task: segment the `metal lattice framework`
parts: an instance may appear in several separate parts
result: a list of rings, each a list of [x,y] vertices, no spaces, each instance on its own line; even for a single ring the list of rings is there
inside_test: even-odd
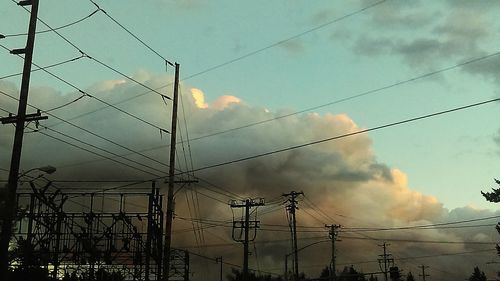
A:
[[[58,190],[49,192],[50,183],[39,189],[31,182],[32,192],[18,193],[18,215],[13,244],[17,245],[13,252],[12,266],[38,266],[45,267],[51,271],[54,277],[59,277],[68,272],[75,273],[80,276],[94,276],[100,272],[118,272],[127,280],[160,280],[162,275],[163,227],[162,197],[157,188],[152,188],[151,192],[99,193],[74,192],[63,193]]]

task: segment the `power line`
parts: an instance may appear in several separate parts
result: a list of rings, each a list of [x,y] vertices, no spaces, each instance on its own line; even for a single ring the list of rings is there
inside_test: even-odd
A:
[[[67,106],[77,101],[86,95],[84,95],[71,102],[57,107],[50,110],[43,110],[33,105],[29,104],[32,107],[46,113],[52,117],[57,119],[74,127],[92,135],[122,148],[135,154],[137,154],[145,158],[153,161],[160,164],[168,167],[168,165],[144,154],[131,149],[114,141],[107,138],[101,136],[89,130],[56,116],[56,115],[50,113],[49,111],[62,108],[63,106]],[[114,156],[131,161],[131,160],[125,157],[118,154],[106,151]],[[19,100],[18,99],[0,90],[0,93],[9,97],[15,100]],[[40,126],[45,129],[53,131],[57,133],[62,134],[62,133],[46,126]],[[82,142],[81,140],[76,138],[66,135],[64,136],[72,138],[77,141]],[[85,143],[88,145],[93,146],[87,143]]]
[[[84,91],[75,85],[71,83],[57,75],[41,67],[35,63],[31,63],[48,74],[67,85],[71,87],[80,93],[84,95],[94,99],[127,115],[160,131],[161,132],[169,133],[169,131],[154,124],[129,112],[120,108],[93,95],[89,93]],[[17,100],[18,99],[9,95],[4,92],[1,92],[6,95],[12,98]],[[10,51],[9,49],[2,45],[0,47],[4,48],[5,50]],[[18,57],[22,58],[19,54]]]
[[[39,17],[37,17],[37,20],[41,22],[43,24],[53,32],[55,33],[62,39],[74,48],[81,54],[85,57],[96,62],[101,65],[126,78],[147,89],[151,92],[153,92],[159,95],[163,98],[165,98],[171,100],[171,98],[161,93],[139,81],[125,74],[119,70],[99,60],[94,57],[89,55],[78,47],[75,43],[72,42],[53,28]],[[23,7],[25,11],[30,12],[27,8]],[[11,0],[12,2],[17,3],[15,0]]]
[[[360,237],[348,236],[342,235],[342,239],[364,240],[381,241],[398,242],[409,243],[413,243],[436,244],[450,244],[473,245],[495,245],[498,243],[494,242],[490,242],[468,241],[448,241],[430,240],[408,239],[386,238],[374,238]]]
[[[330,25],[358,14],[385,2],[387,0],[382,0],[345,15],[302,32],[286,38],[241,56],[208,68],[199,72],[182,78],[181,81],[184,81],[196,77],[225,66],[239,61],[257,54],[272,48],[289,41],[295,39],[312,32],[321,29]],[[152,91],[148,91],[113,104],[114,105],[120,104],[137,98],[162,89],[168,87],[172,85],[172,83],[169,83],[154,89]],[[99,109],[80,115],[74,118],[79,118],[87,115],[92,114],[108,107],[104,107]],[[74,47],[78,49],[80,53],[84,53],[75,46]],[[105,13],[105,15],[111,18],[109,14]],[[236,130],[241,128],[230,129],[232,130]],[[191,140],[196,140],[199,138],[194,138]],[[202,138],[211,136],[211,135],[202,137]],[[144,43],[140,40],[144,45]],[[72,43],[69,44],[73,45]]]
[[[210,169],[227,165],[233,164],[250,160],[279,153],[297,149],[322,143],[340,139],[370,132],[395,126],[413,122],[454,112],[487,104],[495,102],[500,101],[500,98],[491,99],[450,109],[419,116],[374,127],[353,132],[310,142],[292,146],[246,157],[198,168],[193,170],[193,172]]]
[[[55,31],[53,30],[58,30],[66,28],[77,24],[91,17],[99,11],[100,10],[96,9],[88,15],[82,18],[67,24],[51,29],[40,31],[36,31],[36,34],[40,34]],[[26,33],[18,33],[16,34],[5,34],[7,35],[0,34],[0,39],[12,37],[25,36],[29,35]],[[17,2],[13,1],[14,2],[17,4]]]
[[[281,115],[276,117],[263,120],[243,125],[225,130],[215,132],[205,135],[197,137],[192,138],[191,141],[194,141],[227,133],[259,125],[304,113],[336,104],[342,103],[351,100],[377,93],[385,90],[432,76],[454,69],[484,60],[496,56],[500,54],[500,52],[496,52],[481,57],[475,58],[447,67],[443,68],[417,76],[391,84],[378,88],[362,92],[361,93],[343,98],[326,103],[303,109],[292,113]]]
[[[301,110],[293,113],[287,114],[264,120],[217,132],[197,137],[192,138],[189,140],[194,141],[242,129],[289,117],[324,107],[336,104],[357,98],[372,94],[398,86],[425,78],[451,70],[487,59],[499,55],[500,52],[495,52],[490,54],[472,59],[450,66],[443,68],[417,76],[385,86],[367,91],[351,96],[323,104]],[[70,120],[78,119],[106,108],[108,107],[104,107],[99,109],[73,117]],[[119,104],[149,93],[148,91],[139,95],[121,101],[114,104]],[[153,150],[169,146],[168,144],[142,150],[145,151]]]
[[[97,7],[98,11],[100,11],[104,14],[116,24],[138,41],[148,49],[159,57],[166,62],[169,66],[174,66],[174,64],[168,60],[158,52],[151,47],[137,36],[128,29],[122,24],[119,22],[106,11],[99,6],[95,1],[91,0],[89,0],[91,3]]]
[[[321,29],[333,24],[351,17],[386,2],[386,0],[382,0],[366,6],[360,9],[337,18],[330,21],[314,27],[304,31],[271,44],[256,50],[217,65],[213,66],[194,74],[182,78],[182,81],[184,81],[206,73],[223,67],[228,65],[239,61],[257,54],[292,40],[303,36],[310,33]]]
[[[493,219],[500,218],[500,214],[495,216],[491,216],[480,218],[471,219],[465,220],[455,221],[443,223],[439,223],[422,225],[408,226],[396,227],[378,228],[356,227],[346,227],[342,229],[346,231],[344,232],[366,231],[375,231],[396,230],[407,229],[422,228],[426,228],[440,226],[444,226],[456,224],[466,223],[480,221],[488,220]]]
[[[158,176],[155,174],[150,172],[123,162],[117,160],[112,158],[96,152],[67,141],[49,134],[43,132],[43,131],[39,131],[37,132],[45,136],[52,138],[61,142],[77,148],[79,149],[90,153],[114,162],[134,169],[151,175]],[[109,152],[107,152],[111,154],[113,153]],[[127,159],[125,159],[129,161],[131,160]],[[143,164],[140,165],[144,166]]]
[[[58,66],[73,62],[78,60],[84,57],[85,56],[81,55],[77,57],[76,57],[63,61],[49,65],[34,69],[31,70],[32,73],[38,71],[45,69],[47,69]],[[13,77],[22,75],[22,72],[18,73],[17,73],[4,76],[0,77],[0,80]],[[1,47],[8,50],[9,49],[0,44]]]

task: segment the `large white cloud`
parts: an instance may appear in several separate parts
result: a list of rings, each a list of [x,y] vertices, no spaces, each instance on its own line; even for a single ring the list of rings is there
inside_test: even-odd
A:
[[[410,189],[405,172],[377,161],[369,135],[364,134],[224,166],[199,171],[198,176],[241,196],[264,197],[282,203],[281,194],[291,190],[304,191],[307,199],[299,199],[298,221],[301,226],[322,226],[326,223],[339,223],[347,228],[358,226],[385,227],[446,222],[494,215],[494,212],[466,207],[449,211],[436,198]],[[235,96],[222,96],[214,101],[206,100],[202,90],[183,85],[179,128],[185,138],[185,120],[192,140],[189,144],[195,168],[203,167],[347,133],[362,129],[350,117],[343,113],[301,114],[209,137],[203,136],[248,124],[275,118],[287,112],[274,112],[261,107],[249,105]],[[58,179],[148,179],[154,176],[108,161],[97,161],[97,157],[34,132],[26,135],[22,165],[23,169],[49,164],[56,166],[59,170],[52,177]],[[496,232],[493,226],[473,228],[388,231],[362,234],[346,231],[344,241],[338,245],[339,264],[367,260],[376,260],[381,248],[370,237],[385,239],[491,242],[496,240]],[[72,121],[78,125],[165,163],[168,158],[168,136],[113,109],[106,109]],[[284,207],[273,205],[261,208],[262,214],[259,218],[264,226],[258,234],[256,249],[263,269],[281,268],[284,254],[290,252],[286,227]],[[400,258],[475,250],[489,245],[449,244],[429,244],[418,242],[400,242],[394,241],[390,249],[400,259],[397,263],[411,271],[413,261]],[[169,130],[170,104],[165,105],[159,96],[149,94],[117,106]],[[225,196],[206,190],[204,182],[185,189],[189,199],[189,189],[199,192],[200,215],[205,219],[224,220],[232,217],[229,206],[220,202],[227,202],[232,195]],[[88,88],[88,92],[111,103],[117,102],[144,92],[139,86],[121,81],[102,81]],[[494,252],[487,252],[491,255],[455,256],[440,261],[435,259],[428,261],[466,277],[473,267],[494,257]],[[49,88],[33,88],[30,93],[30,102],[45,110],[78,98],[78,93],[62,93]],[[127,154],[129,151],[67,125],[61,124],[52,128],[119,154]],[[319,273],[320,268],[306,267],[310,265],[327,265],[330,253],[320,247],[305,250],[301,253],[303,269],[310,274]],[[72,105],[52,113],[67,119],[101,107],[95,100],[86,97]],[[8,168],[13,129],[9,127],[2,127],[0,137],[0,167]],[[242,255],[238,243],[231,247],[213,247],[201,252],[212,257],[222,255],[226,260],[239,263]],[[179,231],[193,226],[182,218],[190,216],[184,193],[179,192],[177,198],[175,229]],[[205,231],[206,244],[228,243],[231,239],[230,228],[214,227]],[[154,174],[165,175],[168,167],[136,155],[128,157],[155,168],[143,168]],[[154,89],[172,78],[143,73],[137,77]],[[300,232],[302,246],[319,239],[309,237],[328,236],[319,228],[320,232]],[[185,246],[196,243],[192,235],[174,235],[174,245]],[[178,167],[185,169],[184,153],[188,148],[186,141],[179,149]],[[0,82],[0,90],[16,95],[18,89],[8,82]],[[0,100],[3,107],[14,112],[16,103],[2,96]],[[376,262],[362,265],[363,271],[378,271]],[[53,118],[42,122],[48,126],[59,122]],[[50,131],[42,132],[75,142]],[[257,266],[253,256],[251,260],[252,268]],[[6,173],[0,173],[2,179],[6,178]],[[280,242],[264,242],[273,240],[284,240]],[[204,196],[215,197],[219,202]],[[443,274],[436,271],[432,276]],[[277,228],[283,231],[269,231]],[[89,149],[94,148],[78,144]]]

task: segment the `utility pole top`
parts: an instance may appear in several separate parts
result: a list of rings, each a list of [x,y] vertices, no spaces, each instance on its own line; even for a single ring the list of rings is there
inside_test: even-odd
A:
[[[230,200],[229,205],[233,208],[238,208],[247,206],[249,203],[252,207],[255,206],[263,206],[265,205],[265,201],[264,198],[247,198],[249,199],[239,200]]]
[[[297,196],[298,195],[304,195],[303,191],[298,192],[294,191],[289,192],[291,193],[283,193],[282,196],[285,197],[291,196],[293,195]]]

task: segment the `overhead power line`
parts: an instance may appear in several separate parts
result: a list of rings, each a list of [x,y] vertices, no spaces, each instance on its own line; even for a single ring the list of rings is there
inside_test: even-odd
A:
[[[96,100],[106,105],[115,109],[116,110],[152,127],[159,130],[161,132],[169,133],[169,131],[154,124],[150,122],[127,111],[113,105],[112,104],[101,99],[92,94],[81,89],[72,83],[71,83],[66,80],[42,67],[35,63],[32,64],[45,72],[60,81],[74,89],[80,93],[88,97]],[[0,47],[1,47],[10,52],[10,50],[1,44]],[[23,57],[17,54],[17,56],[21,58]],[[12,98],[17,99],[9,95],[8,96]],[[3,94],[7,94],[4,91]]]
[[[171,66],[175,66],[174,65],[171,61],[167,59],[158,52],[155,50],[127,28],[113,17],[105,10],[100,7],[95,1],[91,0],[89,0],[91,3],[97,7],[98,11],[100,11],[116,24],[138,41],[144,46],[156,55],[166,62],[166,63]]]
[[[238,57],[213,66],[196,73],[182,78],[181,81],[183,81],[202,75],[209,72],[223,67],[260,53],[264,51],[280,45],[289,41],[318,30],[358,14],[375,7],[385,2],[387,0],[382,0],[340,17],[291,36],[261,48]],[[151,91],[147,91],[112,104],[114,105],[121,104],[140,97],[163,89],[172,85],[172,83],[169,83],[156,88]],[[76,119],[94,113],[107,108],[107,106],[74,117]],[[144,45],[148,45],[144,43],[139,38],[135,38],[138,40]],[[156,54],[166,61],[164,57],[158,54]],[[128,32],[129,30],[124,27],[121,27]],[[109,14],[104,13],[113,20]],[[240,129],[242,128],[236,128],[229,131]],[[194,138],[190,140],[195,140],[200,138]],[[158,53],[156,51],[152,50],[154,53]],[[201,138],[209,137],[210,135]],[[80,53],[82,51],[78,49]]]
[[[381,87],[343,98],[326,103],[303,109],[292,113],[286,114],[271,118],[223,130],[192,138],[191,141],[194,141],[227,133],[251,127],[271,122],[290,117],[315,110],[337,104],[374,94],[402,85],[429,77],[451,70],[471,64],[497,56],[500,54],[500,52],[495,52],[490,54],[472,59],[450,66],[446,67],[407,79],[400,81]]]
[[[142,153],[136,151],[105,137],[102,136],[87,129],[73,123],[65,120],[49,112],[58,109],[73,103],[83,97],[81,97],[73,101],[57,107],[50,110],[44,110],[35,106],[31,104],[27,104],[30,106],[45,113],[50,116],[65,123],[85,132],[91,134],[91,135],[106,141],[121,148],[155,162],[168,167],[168,165],[164,163]],[[15,100],[19,100],[17,98],[1,90],[0,89],[0,93]],[[116,153],[111,153],[115,156],[121,158],[126,159],[130,161],[129,159]],[[56,132],[59,132],[55,130],[46,126],[42,126],[42,128]]]
[[[490,54],[472,59],[450,66],[420,75],[375,89],[370,90],[351,96],[340,99],[327,103],[307,108],[288,114],[282,115],[272,118],[259,121],[236,127],[196,137],[190,139],[190,141],[194,141],[219,135],[242,129],[251,127],[278,120],[325,107],[373,94],[395,87],[412,82],[435,75],[454,69],[478,62],[487,59],[498,56],[500,52],[495,52]],[[108,107],[104,107],[85,113],[81,114],[70,119],[71,120],[77,119],[107,108]],[[139,95],[131,97],[114,104],[120,104],[126,102],[143,95],[147,94],[148,92]],[[142,150],[143,152],[162,148],[170,146],[168,145],[163,145]]]
[[[43,24],[62,39],[74,48],[81,54],[85,57],[96,62],[101,65],[126,78],[147,89],[151,92],[155,93],[166,99],[171,100],[171,98],[163,94],[141,82],[125,74],[116,68],[112,67],[109,65],[99,60],[85,52],[74,43],[72,42],[52,27],[39,17],[36,19]],[[29,9],[23,7],[26,12],[30,13]],[[17,3],[15,0],[11,0],[12,2]]]
[[[333,24],[341,21],[361,13],[365,11],[375,7],[387,1],[388,0],[382,0],[366,6],[353,12],[347,14],[340,17],[319,25],[281,40],[256,50],[217,65],[213,66],[201,71],[182,78],[182,81],[184,81],[201,75],[223,67],[236,62],[255,55],[267,50],[275,47],[313,32],[324,28]]]
[[[498,243],[496,242],[492,242],[470,241],[449,241],[429,240],[409,239],[387,238],[375,238],[347,236],[344,235],[340,237],[343,239],[364,240],[378,241],[397,242],[412,243],[435,244],[452,244],[475,245],[495,245]]]
[[[441,223],[440,223],[421,225],[408,226],[392,227],[383,228],[385,227],[378,228],[360,227],[343,227],[343,232],[367,231],[374,231],[397,230],[409,229],[420,228],[425,228],[441,226],[446,226],[450,225],[466,223],[473,222],[488,220],[500,218],[500,215],[492,216],[491,216],[480,218],[456,221]]]
[[[242,162],[258,158],[272,155],[288,151],[302,148],[318,144],[341,139],[373,131],[384,129],[396,126],[442,115],[475,107],[488,104],[495,102],[500,101],[500,98],[495,98],[458,107],[433,113],[411,118],[374,127],[349,133],[335,136],[302,144],[267,152],[237,159],[220,163],[198,168],[184,173],[188,173],[211,169],[228,165]],[[151,179],[112,187],[105,190],[110,190],[117,189],[155,180],[163,179],[166,177],[160,177]]]
[[[72,26],[84,21],[84,20],[88,19],[98,12],[100,10],[96,9],[88,15],[82,18],[67,24],[58,27],[52,28],[54,29],[49,29],[41,31],[36,31],[36,34],[40,34],[50,32],[57,30],[59,30]],[[0,39],[5,38],[22,36],[26,36],[29,34],[25,33],[19,33],[15,34],[4,34],[6,35],[0,34]],[[18,2],[13,1],[16,3]]]
[[[198,168],[194,169],[193,173],[194,172],[210,169],[227,165],[233,164],[250,160],[271,155],[302,148],[314,145],[332,141],[366,133],[369,132],[383,129],[417,121],[434,117],[479,106],[491,103],[500,101],[500,98],[495,98],[487,100],[454,108],[433,113],[419,116],[374,127],[353,132],[335,136],[323,139],[301,144],[288,147],[246,157]]]
[[[45,66],[43,66],[40,68],[32,69],[31,71],[32,73],[35,72],[45,69],[47,69],[74,62],[84,57],[85,56],[81,55],[77,57],[76,57],[63,61],[49,65]],[[13,77],[22,75],[22,72],[18,73],[17,73],[4,76],[0,77],[0,80]],[[0,44],[1,47],[8,50],[6,47]]]

